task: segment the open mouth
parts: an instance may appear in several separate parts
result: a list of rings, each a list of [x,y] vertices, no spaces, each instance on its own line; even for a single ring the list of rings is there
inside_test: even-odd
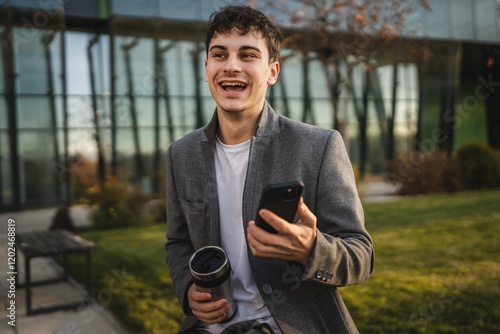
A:
[[[226,91],[236,92],[243,91],[247,86],[248,85],[242,82],[222,82],[221,85],[222,89],[223,89]]]

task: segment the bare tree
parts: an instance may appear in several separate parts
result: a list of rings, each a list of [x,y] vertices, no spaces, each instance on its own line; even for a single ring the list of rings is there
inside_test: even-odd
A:
[[[284,42],[285,46],[299,51],[306,67],[311,52],[322,64],[332,106],[332,126],[343,134],[347,144],[345,119],[340,118],[339,107],[340,93],[342,89],[351,97],[359,127],[359,140],[360,170],[362,176],[365,172],[368,147],[367,127],[368,94],[381,95],[376,69],[375,55],[386,44],[391,42],[403,32],[412,32],[405,24],[407,15],[419,8],[431,9],[427,0],[412,1],[408,0],[372,0],[368,2],[360,0],[289,0],[279,2],[269,1],[268,5],[276,8],[287,16],[292,28],[283,30],[288,33]],[[383,106],[379,102],[376,106],[380,124],[389,128],[382,131],[388,139],[386,141],[387,158],[393,156],[394,147],[393,142],[394,111],[386,117]],[[356,85],[353,75],[355,68],[365,73],[359,77],[363,80]],[[304,111],[311,111],[304,107]],[[395,93],[392,98],[396,99]]]

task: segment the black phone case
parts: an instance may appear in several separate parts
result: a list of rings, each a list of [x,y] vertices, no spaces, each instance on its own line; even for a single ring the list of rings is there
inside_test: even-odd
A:
[[[292,182],[278,183],[267,185],[264,189],[261,198],[258,211],[265,208],[276,214],[290,223],[292,224],[297,210],[298,204],[304,188],[304,184],[299,181],[294,181]],[[277,234],[277,231],[261,218],[257,211],[256,225],[271,233]]]

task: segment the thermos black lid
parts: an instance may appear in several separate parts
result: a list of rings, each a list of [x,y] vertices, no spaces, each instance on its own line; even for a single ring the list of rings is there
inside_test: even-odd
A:
[[[189,267],[194,281],[196,285],[209,288],[217,286],[223,283],[231,274],[231,268],[226,254],[222,248],[215,246],[205,246],[205,247],[198,249],[191,257],[189,261]]]
[[[198,273],[203,274],[207,274],[215,271],[221,268],[224,264],[226,260],[224,254],[217,248],[212,247],[203,250],[196,255],[193,259],[191,263],[191,269]]]

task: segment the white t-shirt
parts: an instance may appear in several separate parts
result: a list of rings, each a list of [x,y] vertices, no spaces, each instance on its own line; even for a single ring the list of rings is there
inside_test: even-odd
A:
[[[219,205],[221,240],[221,245],[227,254],[233,271],[232,282],[234,297],[237,307],[236,315],[230,322],[222,324],[207,325],[206,329],[213,333],[218,333],[232,324],[249,320],[258,320],[269,324],[276,333],[281,333],[277,325],[262,298],[255,283],[249,262],[242,215],[242,201],[244,185],[246,177],[251,140],[235,145],[225,145],[217,138],[215,154],[215,165]]]

